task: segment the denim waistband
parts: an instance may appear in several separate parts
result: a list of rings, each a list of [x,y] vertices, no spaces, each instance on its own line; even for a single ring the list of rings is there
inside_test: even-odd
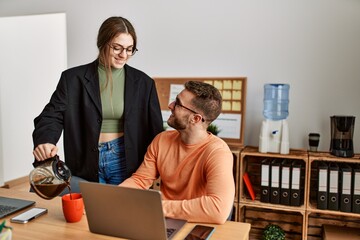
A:
[[[98,144],[98,148],[100,149],[102,148],[111,149],[112,146],[116,146],[120,145],[124,143],[124,136],[120,137],[110,141],[101,143]]]

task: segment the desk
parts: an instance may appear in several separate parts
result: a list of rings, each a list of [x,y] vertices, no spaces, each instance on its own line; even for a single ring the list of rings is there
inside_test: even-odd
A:
[[[13,227],[13,240],[21,239],[23,240],[46,239],[58,240],[69,239],[121,239],[119,238],[90,233],[86,217],[84,215],[80,222],[74,223],[67,223],[64,218],[62,211],[61,198],[57,197],[51,200],[46,200],[41,198],[34,193],[17,191],[9,189],[0,188],[0,196],[26,199],[36,201],[35,206],[40,207],[48,208],[48,213],[28,223],[24,224],[10,223],[10,218],[22,212],[16,213],[5,218],[7,225]],[[249,236],[250,224],[246,223],[234,222],[229,221],[222,225],[206,224],[205,225],[213,226],[216,228],[214,233],[211,238],[212,240],[219,239],[224,239],[229,240],[233,239],[242,240],[247,240]],[[187,223],[174,238],[174,240],[182,240],[196,224],[194,223]]]

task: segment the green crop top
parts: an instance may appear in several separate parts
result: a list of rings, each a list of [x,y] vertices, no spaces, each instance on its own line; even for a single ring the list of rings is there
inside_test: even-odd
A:
[[[125,76],[125,72],[124,68],[118,69],[112,69],[112,74],[113,84],[108,84],[105,89],[106,79],[106,73],[105,69],[103,65],[99,64],[98,70],[101,95],[102,112],[103,122],[102,120],[101,133],[116,133],[123,132],[124,126],[123,118],[124,108],[124,96]],[[112,88],[112,93],[110,92]]]

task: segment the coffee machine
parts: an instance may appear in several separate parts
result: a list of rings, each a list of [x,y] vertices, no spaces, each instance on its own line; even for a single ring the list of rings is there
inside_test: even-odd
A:
[[[355,120],[355,116],[346,116],[340,115],[336,116],[337,115],[329,117],[331,118],[331,136],[330,153],[338,157],[354,157],[353,140],[353,136]]]

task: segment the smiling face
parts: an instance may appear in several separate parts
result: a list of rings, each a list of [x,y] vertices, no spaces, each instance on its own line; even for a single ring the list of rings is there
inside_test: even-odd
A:
[[[137,45],[137,38],[134,27],[132,25],[127,19],[120,17],[110,17],[103,22],[99,30],[97,41],[97,46],[99,50],[99,56],[98,54],[99,62],[104,65],[110,75],[111,67],[116,68],[122,68],[126,64],[129,59],[131,55],[135,54]],[[126,50],[120,51],[123,49],[128,49]]]
[[[131,56],[132,55],[128,55],[133,51],[134,45],[134,41],[131,35],[126,33],[122,33],[118,35],[117,35],[109,45],[109,51],[110,51],[109,55],[111,67],[116,68],[123,68]]]
[[[168,106],[172,113],[167,121],[167,124],[171,127],[177,130],[183,130],[187,127],[191,120],[191,116],[193,116],[194,112],[186,107],[182,107],[185,106],[192,107],[191,102],[191,101],[194,96],[192,93],[186,90],[182,90],[178,95],[175,101],[169,104],[169,106]]]

